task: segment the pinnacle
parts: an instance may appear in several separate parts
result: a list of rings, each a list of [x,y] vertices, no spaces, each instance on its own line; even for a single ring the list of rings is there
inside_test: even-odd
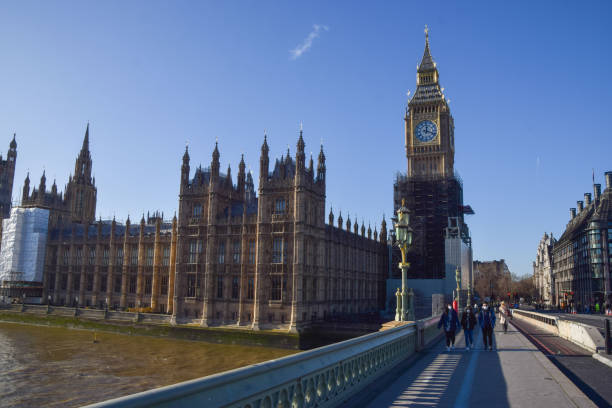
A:
[[[425,29],[426,38],[426,42],[423,57],[420,64],[419,63],[418,72],[422,72],[431,71],[435,69],[435,64],[431,55],[430,51],[428,34],[429,30],[427,25]]]

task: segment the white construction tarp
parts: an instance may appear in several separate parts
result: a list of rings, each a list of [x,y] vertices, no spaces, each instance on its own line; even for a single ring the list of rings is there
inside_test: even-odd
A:
[[[4,281],[25,281],[42,282],[43,276],[43,270],[48,230],[49,210],[38,208],[28,208],[14,207],[11,211],[10,218],[3,220],[2,241],[0,255],[0,284]]]

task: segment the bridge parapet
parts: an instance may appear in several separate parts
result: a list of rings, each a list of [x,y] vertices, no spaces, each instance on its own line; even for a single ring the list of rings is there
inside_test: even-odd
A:
[[[338,406],[405,359],[433,340],[437,331],[436,323],[439,317],[435,316],[402,326],[352,339],[285,357],[193,380],[95,404],[88,407],[132,407],[220,406],[237,408],[292,407],[331,407]]]
[[[519,310],[514,309],[513,315],[519,318],[525,318],[532,319],[529,321],[544,330],[574,343],[586,349],[592,353],[596,353],[600,350],[605,349],[605,340],[597,328],[589,325],[578,322],[565,319],[561,317],[534,312]]]
[[[513,309],[512,314],[514,316],[518,315],[522,316],[539,321],[547,325],[552,326],[558,326],[558,322],[559,318],[558,317],[541,313],[522,310],[517,309]]]

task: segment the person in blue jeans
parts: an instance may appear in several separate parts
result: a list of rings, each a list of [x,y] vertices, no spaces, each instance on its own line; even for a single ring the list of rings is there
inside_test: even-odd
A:
[[[474,312],[471,306],[467,306],[464,311],[461,318],[461,325],[464,331],[464,334],[466,346],[466,351],[470,351],[470,345],[473,349],[473,330],[476,325],[476,317]]]
[[[490,308],[487,302],[484,302],[480,314],[479,312],[478,321],[480,326],[482,330],[483,336],[484,349],[487,350],[487,348],[492,351],[492,343],[493,331],[495,324],[495,315],[492,308]]]
[[[452,307],[453,306],[448,302],[447,307],[444,311],[441,316],[437,328],[443,327],[446,337],[447,352],[454,348],[455,336],[456,331],[460,328],[460,324],[457,313]]]

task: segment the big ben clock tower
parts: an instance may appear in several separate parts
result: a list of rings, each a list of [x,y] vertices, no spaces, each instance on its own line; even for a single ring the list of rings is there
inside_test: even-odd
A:
[[[463,205],[463,188],[462,183],[454,168],[454,121],[450,111],[449,104],[439,83],[439,71],[430,53],[429,32],[425,27],[425,48],[422,59],[417,69],[417,78],[416,89],[408,103],[405,116],[405,144],[407,160],[407,170],[405,175],[399,174],[394,185],[394,207],[396,211],[404,198],[411,215],[411,223],[415,233],[414,244],[408,254],[408,259],[410,263],[409,278],[445,280],[448,275],[454,279],[455,268],[449,269],[454,260],[444,258],[448,255],[448,239],[459,239],[468,245],[470,241],[468,228],[464,221],[464,214],[472,210]]]
[[[447,100],[439,83],[439,74],[430,52],[428,33],[429,29],[425,28],[426,40],[424,55],[417,71],[417,88],[406,109],[405,122],[405,134],[406,152],[408,161],[407,176],[415,176],[445,177],[453,174],[454,158],[454,124]]]

